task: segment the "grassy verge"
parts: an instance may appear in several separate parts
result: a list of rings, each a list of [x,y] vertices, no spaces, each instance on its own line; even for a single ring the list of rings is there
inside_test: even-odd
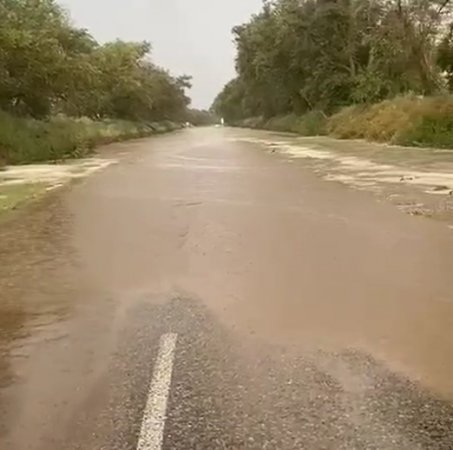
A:
[[[431,97],[404,96],[371,105],[356,105],[344,108],[337,113],[327,118],[322,113],[314,111],[301,116],[292,115],[274,118],[267,121],[261,118],[251,118],[236,124],[241,126],[279,131],[293,132],[306,136],[327,135],[342,139],[364,139],[377,142],[383,142],[406,146],[417,146],[443,148],[453,148],[453,96]]]
[[[372,105],[352,106],[344,109],[329,119],[328,128],[329,134],[338,138],[358,138],[381,142],[385,142],[402,145],[411,146],[453,147],[453,98],[448,96],[442,97],[431,97],[421,98],[413,96],[404,96]]]
[[[170,121],[155,123],[137,123],[125,121],[113,120],[94,121],[89,119],[74,119],[63,117],[55,117],[45,121],[15,117],[0,111],[0,164],[18,164],[33,163],[45,161],[54,161],[85,156],[91,152],[96,145],[142,137],[173,130],[180,127]]]
[[[46,185],[43,183],[31,183],[29,184],[20,184],[16,185],[0,186],[0,214],[16,209],[21,206],[44,195],[46,191]]]
[[[72,119],[64,117],[54,117],[46,121],[42,121],[15,117],[0,111],[0,216],[4,217],[3,213],[19,208],[34,200],[41,198],[47,191],[48,184],[39,182],[27,181],[14,185],[1,183],[1,175],[2,165],[26,164],[42,162],[55,162],[67,159],[84,157],[91,153],[95,146],[108,143],[149,136],[179,129],[179,125],[169,121],[152,123],[137,123],[125,121],[111,120],[93,121],[89,119]]]

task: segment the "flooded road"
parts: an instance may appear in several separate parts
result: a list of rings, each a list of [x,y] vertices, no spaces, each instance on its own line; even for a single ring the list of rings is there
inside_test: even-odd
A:
[[[395,161],[382,160],[376,149],[361,157],[356,147],[335,149],[327,140],[304,142],[297,138],[262,132],[224,129],[187,130],[156,138],[109,146],[99,157],[118,162],[85,178],[79,178],[0,224],[0,449],[14,450],[178,448],[221,449],[452,449],[453,445],[453,237],[447,218],[437,221],[400,213],[388,196],[341,180],[341,174],[370,183],[371,171],[401,174],[397,181],[376,180],[374,187],[404,184],[418,204],[431,185],[449,188],[449,156],[427,163],[409,162],[403,171]],[[440,178],[412,187],[426,172],[441,174]],[[337,158],[351,158],[361,176]],[[337,157],[319,157],[319,152],[343,152]],[[371,161],[377,168],[359,166],[362,160]],[[172,349],[162,347],[170,339]]]
[[[360,140],[338,140],[327,137],[296,137],[289,133],[278,134],[270,132],[263,132],[252,137],[249,133],[238,134],[234,139],[264,147],[270,152],[280,154],[291,159],[302,159],[305,167],[309,167],[326,180],[345,184],[354,189],[375,193],[376,198],[390,202],[406,213],[438,219],[448,223],[453,229],[453,150],[405,147],[367,142]]]

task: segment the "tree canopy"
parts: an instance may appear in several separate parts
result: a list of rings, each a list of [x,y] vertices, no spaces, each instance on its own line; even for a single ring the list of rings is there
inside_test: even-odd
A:
[[[299,114],[316,108],[328,112],[353,103],[374,102],[408,92],[423,95],[430,95],[453,87],[453,49],[451,5],[449,0],[264,0],[262,10],[248,22],[233,29],[237,52],[236,65],[237,77],[226,85],[213,104],[214,111],[229,120],[255,116],[271,116],[293,113]]]
[[[85,30],[74,26],[65,10],[53,0],[0,0],[0,109],[19,115],[28,115],[40,118],[59,112],[74,116],[87,116],[93,118],[109,117],[122,119],[151,121],[167,119],[185,120],[189,100],[184,91],[190,87],[190,76],[175,77],[153,62],[150,55],[151,45],[146,42],[130,42],[118,41],[100,44]]]

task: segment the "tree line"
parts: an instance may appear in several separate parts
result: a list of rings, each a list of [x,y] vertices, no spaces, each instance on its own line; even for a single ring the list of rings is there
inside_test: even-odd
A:
[[[424,96],[447,92],[453,89],[453,27],[452,6],[450,0],[264,0],[262,10],[246,23],[232,29],[237,50],[236,65],[237,76],[226,85],[213,104],[213,110],[228,120],[257,116],[269,117],[288,114],[302,114],[313,109],[329,113],[349,104],[376,102],[405,93],[411,93]]]
[[[40,118],[59,113],[75,117],[85,116],[93,119],[112,118],[138,121],[187,120],[189,100],[185,90],[190,87],[190,76],[175,77],[152,61],[150,56],[151,46],[148,42],[126,42],[121,40],[100,44],[86,30],[74,26],[65,10],[53,0],[0,0],[0,109],[16,115]]]

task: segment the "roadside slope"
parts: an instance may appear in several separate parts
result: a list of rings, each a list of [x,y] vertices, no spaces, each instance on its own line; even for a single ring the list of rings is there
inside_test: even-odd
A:
[[[329,116],[321,111],[312,111],[300,116],[293,114],[266,119],[262,117],[250,118],[232,122],[233,125],[250,128],[296,133],[303,136],[312,136],[327,135],[340,139],[359,139],[405,146],[420,147],[453,148],[453,96],[422,97],[409,95],[399,97],[374,104],[364,104],[348,106]]]

